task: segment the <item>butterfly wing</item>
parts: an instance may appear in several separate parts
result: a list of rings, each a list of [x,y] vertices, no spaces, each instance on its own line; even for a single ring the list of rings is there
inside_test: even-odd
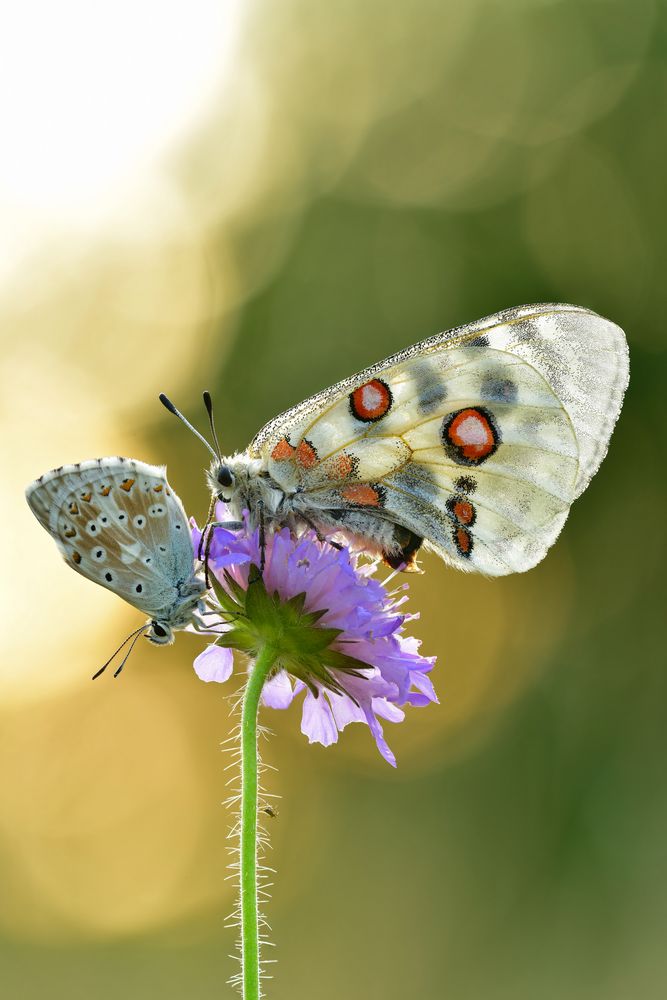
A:
[[[356,511],[360,510],[403,526],[428,541],[449,563],[493,575],[525,570],[539,562],[562,528],[572,501],[582,492],[603,460],[628,380],[627,346],[621,329],[589,310],[567,305],[536,305],[512,309],[426,340],[316,395],[271,421],[255,438],[249,453],[263,458],[272,477],[287,491],[299,490],[299,503],[311,503],[313,517],[318,510]]]
[[[181,603],[183,587],[193,580],[194,553],[186,515],[180,500],[168,484],[164,468],[122,458],[103,458],[61,468],[45,474],[27,488],[26,497],[31,510],[54,539],[67,563],[80,574],[112,591],[151,617],[169,619],[172,610]]]

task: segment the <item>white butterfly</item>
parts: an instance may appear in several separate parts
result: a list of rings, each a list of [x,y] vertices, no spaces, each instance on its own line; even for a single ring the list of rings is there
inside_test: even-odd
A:
[[[409,568],[422,542],[455,567],[498,576],[535,567],[557,538],[574,499],[584,490],[604,458],[628,380],[628,350],[623,330],[593,312],[577,306],[544,304],[517,307],[426,340],[318,393],[267,423],[244,452],[214,461],[207,478],[214,497],[223,501],[236,519],[248,508],[252,521],[271,529],[309,525],[326,535],[339,534],[368,550],[381,553],[391,566]]]
[[[195,574],[193,546],[188,521],[181,502],[169,485],[163,468],[113,456],[65,466],[44,474],[27,488],[26,496],[29,506],[39,521],[54,539],[67,563],[79,573],[112,591],[149,616],[149,621],[128,638],[144,633],[151,642],[162,646],[173,641],[173,631],[195,623],[204,609],[202,597],[206,589],[204,581]]]

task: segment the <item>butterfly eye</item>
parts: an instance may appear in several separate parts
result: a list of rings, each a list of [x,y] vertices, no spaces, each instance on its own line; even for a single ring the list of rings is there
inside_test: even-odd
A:
[[[161,625],[156,622],[152,623],[153,630],[156,636],[162,638],[166,637],[167,633],[165,629]]]
[[[220,485],[227,488],[231,487],[234,482],[234,475],[227,465],[219,465],[217,472],[217,480]]]

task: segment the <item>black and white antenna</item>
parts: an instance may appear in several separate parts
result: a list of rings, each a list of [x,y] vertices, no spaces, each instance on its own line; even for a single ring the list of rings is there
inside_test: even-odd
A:
[[[205,390],[203,393],[203,400],[208,415],[210,428],[215,446],[217,450],[217,457],[222,465],[222,454],[215,426],[213,412],[213,407],[211,395],[209,391]]]
[[[167,410],[179,418],[205,446],[216,461],[220,461],[220,455],[216,453],[210,444],[198,430],[193,426],[164,393],[159,393],[159,401],[164,405]]]
[[[93,680],[97,679],[107,668],[127,643],[132,639],[133,640],[127,653],[123,659],[120,665],[114,672],[114,677],[118,676],[122,670],[137,641],[143,632],[150,628],[150,622],[147,622],[129,634],[99,670],[92,677]]]

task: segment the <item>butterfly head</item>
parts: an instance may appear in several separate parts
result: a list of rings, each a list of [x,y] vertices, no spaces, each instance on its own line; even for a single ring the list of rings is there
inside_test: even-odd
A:
[[[224,502],[235,516],[240,516],[242,511],[246,507],[252,507],[257,477],[261,471],[262,464],[260,460],[252,459],[245,453],[238,453],[212,462],[207,473],[207,484],[214,500]]]
[[[209,473],[209,481],[212,491],[216,493],[218,499],[225,501],[224,493],[228,493],[235,488],[236,478],[230,465],[223,462],[218,464],[214,462]]]
[[[174,642],[173,630],[169,624],[163,620],[153,619],[147,624],[146,638],[155,645],[167,645]]]

